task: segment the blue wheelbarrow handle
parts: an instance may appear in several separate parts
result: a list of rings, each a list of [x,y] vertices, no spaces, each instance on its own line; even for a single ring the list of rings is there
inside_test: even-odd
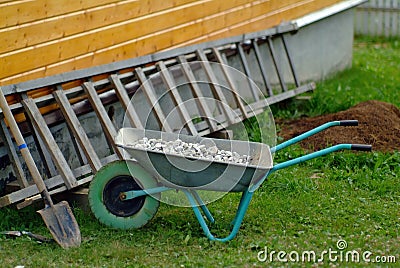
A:
[[[271,148],[271,153],[274,153],[287,147],[305,139],[324,130],[334,126],[358,126],[358,121],[356,120],[342,120],[340,121],[332,121],[324,124],[318,127],[304,133],[291,139],[276,146]]]
[[[254,192],[265,180],[269,175],[278,170],[310,160],[315,158],[329,154],[336,151],[343,150],[371,151],[373,146],[362,144],[339,144],[334,146],[323,149],[306,155],[277,164],[265,174],[263,178],[258,181],[253,185],[249,187],[249,192]]]

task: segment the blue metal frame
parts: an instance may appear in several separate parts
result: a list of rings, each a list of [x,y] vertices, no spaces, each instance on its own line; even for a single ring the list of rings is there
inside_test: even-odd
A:
[[[208,226],[196,204],[194,200],[190,191],[184,191],[191,205],[196,217],[200,224],[204,232],[209,239],[213,241],[218,241],[225,242],[230,240],[234,238],[238,232],[251,200],[255,191],[265,180],[269,175],[278,170],[310,160],[330,153],[336,151],[347,149],[351,149],[352,144],[339,144],[310,154],[275,165],[258,183],[250,187],[247,191],[243,192],[241,200],[239,204],[237,212],[234,219],[232,223],[233,226],[230,234],[224,238],[217,238],[211,234]]]
[[[210,240],[224,242],[231,240],[237,235],[254,193],[261,185],[266,180],[269,175],[278,170],[286,168],[303,162],[341,150],[349,150],[353,149],[358,150],[370,150],[372,147],[365,145],[340,144],[293,159],[275,165],[262,178],[252,185],[243,193],[238,206],[237,212],[232,223],[232,229],[229,235],[223,238],[217,238],[212,234],[206,221],[203,216],[203,214],[211,224],[215,222],[214,218],[201,198],[195,190],[182,190],[188,199],[190,204],[199,223],[205,234]],[[328,128],[335,126],[355,126],[359,123],[355,120],[346,120],[344,121],[332,121],[320,126],[294,138],[280,144],[275,147],[271,148],[271,152],[276,152],[296,143]],[[147,194],[152,194],[174,189],[167,187],[157,187],[157,188],[135,191],[124,192],[126,199],[130,199]]]

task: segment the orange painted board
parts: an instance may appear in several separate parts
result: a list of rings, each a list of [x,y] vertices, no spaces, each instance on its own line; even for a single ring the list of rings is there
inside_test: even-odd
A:
[[[18,0],[0,4],[0,17],[2,18],[0,21],[0,28],[17,25],[43,18],[47,18],[76,11],[83,10],[105,4],[113,3],[114,2],[119,2],[115,0],[89,0],[81,1],[59,0]]]
[[[294,10],[282,8],[284,13],[273,12],[269,15],[263,15],[241,22],[234,23],[235,16],[232,16],[232,21],[228,21],[232,25],[228,28],[217,29],[215,32],[220,34],[214,34],[210,32],[207,37],[202,34],[202,30],[205,24],[216,25],[221,18],[216,17],[193,24],[189,24],[183,27],[177,28],[167,32],[159,33],[145,37],[133,40],[129,43],[111,50],[98,51],[98,52],[75,59],[79,66],[92,65],[94,66],[123,59],[125,55],[130,55],[134,57],[165,49],[172,45],[178,45],[194,38],[204,38],[201,41],[225,37],[242,33],[243,30],[247,30],[249,29],[256,30],[255,27],[261,27],[267,23],[278,23],[282,18],[282,16],[301,14],[312,3],[304,2],[307,4],[302,5],[298,5],[298,13],[292,12]],[[153,43],[155,35],[157,38],[157,42]],[[58,66],[55,68],[62,68],[62,66]]]
[[[319,1],[315,0],[265,1],[239,1],[233,2],[238,6],[233,6],[229,1],[213,1],[197,5],[193,5],[193,9],[188,8],[183,12],[177,7],[171,10],[166,10],[158,16],[148,15],[132,24],[125,24],[120,28],[131,34],[125,41],[113,32],[101,31],[93,36],[89,43],[83,40],[72,38],[76,46],[68,46],[68,43],[59,43],[49,44],[56,50],[50,51],[49,47],[44,46],[30,50],[23,51],[24,58],[19,55],[15,58],[20,60],[35,57],[36,61],[28,66],[22,66],[10,72],[10,66],[6,67],[8,59],[0,63],[5,65],[1,71],[0,84],[8,84],[94,66],[144,55],[173,47],[178,47],[261,30],[275,26],[283,21],[288,21],[341,1],[335,0]],[[108,43],[110,36],[113,43]],[[172,16],[175,24],[170,22]],[[68,47],[72,51],[65,51]],[[102,46],[101,41],[106,42]],[[186,17],[191,16],[191,20]],[[9,74],[4,75],[4,71]],[[150,28],[148,25],[155,26]]]
[[[0,54],[11,51],[66,37],[128,20],[191,2],[197,0],[162,1],[158,1],[152,4],[148,1],[130,0],[125,0],[117,3],[113,3],[101,6],[57,16],[50,19],[44,18],[36,21],[0,29],[0,35],[4,41],[0,43]]]
[[[168,12],[158,15],[146,16],[116,25],[110,28],[101,29],[97,29],[73,36],[64,38],[58,40],[29,47],[0,55],[0,74],[3,76],[10,76],[42,66],[48,65],[105,48],[158,31],[171,28],[183,23],[204,17],[210,12],[205,8],[210,6],[207,0],[193,2],[195,3],[177,7]],[[227,6],[232,5],[230,1],[215,1],[212,10],[225,9]],[[18,64],[23,61],[25,64]],[[152,24],[152,28],[147,26]],[[235,1],[240,4],[240,1]]]

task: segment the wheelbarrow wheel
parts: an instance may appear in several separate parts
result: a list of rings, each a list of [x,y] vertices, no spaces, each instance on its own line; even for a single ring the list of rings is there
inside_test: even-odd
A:
[[[140,228],[150,221],[156,213],[159,207],[160,193],[152,196],[147,195],[124,201],[120,199],[120,193],[126,191],[147,189],[157,187],[157,181],[146,171],[136,163],[129,161],[116,161],[102,167],[96,174],[90,184],[89,189],[89,204],[92,211],[96,218],[102,223],[113,228],[124,229]]]

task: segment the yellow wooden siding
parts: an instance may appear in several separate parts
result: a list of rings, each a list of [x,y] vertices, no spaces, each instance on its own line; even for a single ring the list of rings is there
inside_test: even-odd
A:
[[[31,1],[16,1],[0,3],[0,36],[3,41],[0,45],[0,85],[10,84],[56,74],[140,56],[171,48],[252,32],[275,26],[281,22],[291,20],[341,1],[338,0],[327,0],[323,1],[313,0],[260,0],[256,1],[246,0],[162,0],[136,0],[114,1],[98,0],[94,1],[35,0]]]
[[[2,14],[2,19],[0,23],[0,27],[5,27],[24,24],[25,23],[58,16],[81,10],[84,10],[106,4],[120,2],[113,0],[87,0],[81,1],[59,0],[19,0],[15,1],[10,1],[0,5],[0,7]]]

